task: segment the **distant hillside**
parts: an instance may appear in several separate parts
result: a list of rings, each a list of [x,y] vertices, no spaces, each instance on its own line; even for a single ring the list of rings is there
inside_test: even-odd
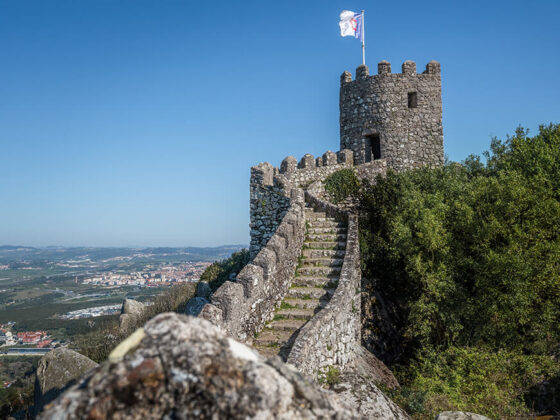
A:
[[[0,263],[5,264],[20,261],[36,262],[43,261],[60,261],[72,259],[88,259],[94,262],[108,259],[121,257],[146,260],[157,260],[164,256],[169,259],[188,261],[211,261],[220,260],[228,257],[233,253],[247,247],[246,245],[226,245],[214,247],[157,247],[149,248],[107,247],[34,247],[3,245],[0,248]]]

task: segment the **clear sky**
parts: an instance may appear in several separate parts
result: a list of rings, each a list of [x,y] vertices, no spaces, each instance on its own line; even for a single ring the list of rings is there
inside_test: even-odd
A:
[[[445,151],[453,161],[487,149],[492,135],[503,137],[521,124],[535,132],[540,123],[560,122],[560,41],[558,0],[518,0],[280,1],[92,0],[0,0],[0,244],[121,246],[204,246],[249,242],[249,167],[265,160],[277,166],[286,155],[321,154],[339,147],[338,114],[339,75],[346,69],[354,73],[362,58],[358,40],[339,37],[338,16],[341,10],[366,10],[367,62],[374,73],[377,61],[388,59],[396,73],[407,58],[416,61],[420,72],[432,58],[442,63]]]

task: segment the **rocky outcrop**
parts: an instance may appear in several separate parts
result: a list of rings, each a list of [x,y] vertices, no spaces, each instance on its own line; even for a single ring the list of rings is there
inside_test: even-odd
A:
[[[212,290],[208,283],[203,281],[199,281],[197,284],[196,289],[196,297],[201,297],[209,300],[212,294]]]
[[[374,383],[371,377],[364,373],[357,370],[347,370],[342,373],[339,383],[332,386],[332,390],[336,392],[343,402],[348,405],[356,408],[361,415],[368,419],[386,419],[410,420],[409,416],[380,390]]]
[[[439,414],[435,420],[491,420],[484,416],[472,413],[464,412],[454,412],[448,411]]]
[[[125,298],[123,302],[121,310],[121,314],[119,318],[119,327],[120,331],[125,333],[129,332],[135,328],[138,320],[144,315],[145,305],[137,300]]]
[[[196,297],[191,298],[187,303],[185,309],[185,314],[193,316],[198,316],[205,305],[209,303],[209,300],[203,297],[196,296]]]
[[[86,372],[99,365],[90,359],[74,351],[64,348],[57,348],[43,356],[39,362],[36,375],[34,398],[35,412],[38,413],[42,410],[44,406],[53,400],[58,396],[67,388],[72,385]]]
[[[170,313],[159,315],[147,323],[139,333],[142,339],[131,347],[137,349],[122,358],[99,366],[78,384],[70,388],[43,412],[40,419],[84,418],[157,419],[163,418],[244,419],[364,419],[369,417],[359,413],[345,402],[345,397],[334,392],[322,389],[308,382],[296,371],[276,358],[265,360],[257,352],[227,336],[224,331],[203,319]],[[394,411],[385,399],[378,412],[383,414],[385,419],[404,418]],[[379,390],[370,400],[383,401]]]

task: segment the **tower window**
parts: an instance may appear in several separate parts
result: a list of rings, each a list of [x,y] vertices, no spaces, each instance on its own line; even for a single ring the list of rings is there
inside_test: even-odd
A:
[[[379,134],[375,134],[366,136],[365,147],[365,162],[369,162],[372,160],[376,160],[381,158],[381,149],[380,138]]]
[[[417,92],[409,92],[408,95],[408,108],[417,108],[417,103],[418,105],[417,98]]]

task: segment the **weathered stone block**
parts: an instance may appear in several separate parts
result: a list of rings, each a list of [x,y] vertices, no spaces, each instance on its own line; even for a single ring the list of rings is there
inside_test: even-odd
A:
[[[296,158],[292,156],[288,156],[282,161],[280,169],[280,173],[291,173],[296,171],[297,169],[297,160]]]
[[[408,60],[402,64],[402,73],[406,75],[415,75],[416,73],[416,63],[412,61]]]
[[[306,169],[315,168],[315,159],[313,155],[309,154],[305,154],[300,161],[299,165],[297,166],[301,169]]]
[[[244,293],[246,297],[250,297],[254,294],[253,291],[256,288],[261,286],[264,279],[263,274],[263,268],[259,266],[252,264],[247,264],[240,272],[237,276],[237,282],[241,284],[244,289]]]
[[[349,166],[353,166],[354,164],[354,154],[352,150],[350,149],[345,149],[338,152],[338,162]]]
[[[336,165],[337,163],[337,154],[331,151],[328,151],[323,154],[323,166],[329,166]]]
[[[382,60],[382,61],[378,63],[378,74],[380,75],[384,75],[391,74],[391,65],[388,61]]]
[[[224,320],[229,321],[232,325],[236,324],[232,321],[238,321],[242,319],[241,312],[243,310],[244,292],[242,284],[226,281],[212,296],[212,303],[219,308],[222,312]]]

